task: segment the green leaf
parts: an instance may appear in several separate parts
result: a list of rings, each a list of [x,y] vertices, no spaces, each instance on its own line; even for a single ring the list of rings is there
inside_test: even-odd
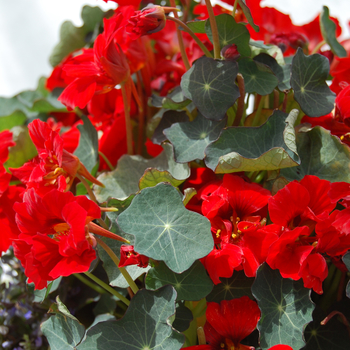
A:
[[[189,162],[198,159],[204,159],[205,156],[204,151],[207,146],[218,138],[222,129],[226,126],[226,119],[219,121],[212,121],[206,118],[199,112],[195,120],[191,122],[182,122],[173,124],[170,128],[164,130],[164,133],[168,140],[173,144],[175,157],[176,162],[183,163]]]
[[[160,171],[156,169],[152,168],[148,168],[145,172],[140,179],[139,184],[139,186],[140,190],[141,190],[148,187],[152,187],[160,183],[165,182],[169,183],[173,186],[175,187],[179,187],[185,180],[178,180],[173,177],[168,171]]]
[[[97,132],[95,128],[90,121],[86,116],[82,115],[81,118],[83,121],[83,125],[78,125],[77,128],[79,129],[80,133],[79,145],[78,146],[74,153],[84,165],[90,173],[98,161],[98,137]]]
[[[104,12],[98,7],[84,6],[82,10],[81,16],[84,22],[83,26],[79,27],[75,27],[72,22],[68,21],[64,22],[61,27],[60,32],[60,42],[55,46],[51,55],[49,59],[51,65],[56,66],[67,56],[71,53],[86,46],[87,42],[89,44],[88,35],[98,30],[99,27],[102,23]]]
[[[96,305],[93,309],[93,314],[96,316],[104,314],[113,314],[115,310],[117,304],[116,301],[112,295],[108,294],[101,294],[99,299]]]
[[[192,312],[185,306],[181,304],[180,306],[176,307],[176,316],[174,321],[172,325],[177,331],[182,332],[183,332],[189,328],[191,321],[192,323],[193,317]]]
[[[251,51],[249,45],[250,35],[248,30],[244,24],[237,24],[232,15],[226,14],[220,14],[215,17],[219,34],[220,47],[222,48],[227,45],[236,44],[238,52],[243,56],[251,56]],[[208,20],[207,18],[205,26],[206,33],[210,41],[213,42],[213,40],[209,18]]]
[[[238,0],[240,6],[245,16],[248,21],[248,22],[252,27],[255,31],[255,32],[259,32],[259,26],[255,25],[250,11],[249,7],[246,5],[245,0]]]
[[[184,336],[176,331],[169,325],[167,320],[175,313],[175,304],[176,292],[171,286],[166,286],[156,291],[141,290],[131,299],[131,303],[122,319],[117,321],[99,323],[87,331],[87,335],[86,339],[82,344],[78,346],[78,350],[109,350],[113,349],[124,350],[179,350],[182,346],[184,342]]]
[[[33,302],[37,303],[41,303],[47,298],[49,294],[57,290],[62,279],[62,277],[60,277],[50,282],[46,288],[39,290],[34,290],[34,284],[32,284],[28,285],[28,286],[33,288],[34,298]]]
[[[282,169],[280,175],[286,177],[289,181],[296,180],[300,180],[306,175],[315,175],[321,179],[324,179],[333,182],[341,181],[350,182],[350,175],[349,171],[350,161],[350,151],[348,146],[340,142],[338,137],[331,135],[329,131],[322,128],[322,127],[317,126],[306,132],[299,131],[296,136],[297,151],[301,159],[301,164],[293,168]]]
[[[208,146],[205,151],[206,155],[205,162],[208,167],[218,173],[227,173],[241,171],[271,170],[295,166],[301,163],[296,150],[294,124],[298,114],[298,110],[292,110],[289,115],[278,110],[273,112],[272,116],[268,119],[266,123],[258,127],[232,127],[224,129],[218,140]]]
[[[236,62],[230,61],[224,61],[216,60],[203,56],[194,62],[192,66],[182,77],[181,82],[181,86],[184,96],[192,100],[194,104],[198,109],[206,118],[214,120],[220,120],[224,118],[227,110],[235,103],[236,99],[240,96],[238,86],[234,83],[238,72],[238,66]]]
[[[202,33],[202,34],[206,33],[205,27],[206,21],[207,20],[193,20],[195,21],[190,21],[185,24],[195,33]]]
[[[346,57],[347,53],[343,46],[339,43],[336,37],[336,24],[330,19],[329,14],[329,10],[327,6],[323,6],[323,9],[320,15],[320,26],[322,35],[327,44],[330,46],[331,50],[334,54],[335,55],[339,57]]]
[[[282,66],[278,64],[276,60],[271,56],[265,53],[260,53],[259,55],[255,56],[253,60],[257,62],[259,62],[268,66],[273,72],[276,76],[279,82],[278,87],[281,91],[288,90],[291,88],[290,83],[290,78],[291,64],[286,64]]]
[[[325,115],[331,112],[334,107],[335,97],[336,95],[331,91],[326,82],[328,77],[330,68],[328,59],[320,54],[314,54],[309,56],[305,56],[301,48],[298,49],[292,61],[291,76],[291,86],[294,91],[294,97],[305,114],[311,117],[317,117]]]
[[[252,53],[251,57],[255,57],[261,53],[265,53],[272,57],[276,60],[279,65],[283,66],[286,64],[285,59],[287,60],[287,58],[284,58],[283,54],[281,50],[278,46],[269,44],[270,45],[265,45],[263,41],[258,41],[250,40],[250,45]]]
[[[248,93],[257,93],[261,95],[266,95],[270,94],[279,83],[278,79],[273,73],[271,69],[264,64],[255,61],[249,58],[241,58],[238,63],[239,67],[239,71],[243,76],[244,80],[245,90]]]
[[[305,345],[302,336],[304,326],[312,320],[312,313],[314,306],[309,297],[310,289],[304,288],[302,280],[296,281],[286,278],[282,278],[278,270],[273,270],[265,263],[258,269],[256,279],[252,287],[252,292],[257,301],[262,314],[257,327],[260,333],[260,344],[263,350],[267,349],[274,345],[283,343],[290,346],[294,349],[298,349]]]
[[[152,138],[152,142],[159,145],[168,139],[166,137],[162,131],[168,128],[175,123],[189,121],[189,118],[185,111],[180,111],[182,112],[174,111],[166,111],[163,115],[161,120],[160,121],[153,134]]]
[[[110,197],[121,199],[126,199],[129,195],[139,191],[139,181],[147,168],[154,168],[160,171],[168,171],[175,180],[184,180],[189,177],[190,171],[187,164],[180,164],[176,163],[173,157],[173,150],[171,144],[163,144],[164,151],[160,155],[155,158],[150,159],[146,159],[140,156],[132,156],[126,155],[122,156],[118,162],[117,168],[113,171],[101,174],[98,178],[105,186],[105,188],[95,186],[94,190],[96,197],[99,202],[104,202]]]
[[[178,86],[166,96],[161,96],[155,95],[153,94],[150,100],[151,105],[152,105],[158,108],[163,108],[171,110],[180,110],[184,108],[192,102],[189,99],[185,98],[183,94],[180,86]]]
[[[41,330],[48,340],[51,350],[72,349],[76,349],[76,347],[81,341],[85,333],[85,327],[72,315],[70,313],[66,306],[61,302],[58,296],[56,297],[57,304],[53,304],[48,312],[55,313],[55,315],[51,317],[41,325]]]
[[[253,296],[251,292],[251,287],[254,281],[254,278],[250,278],[246,277],[244,271],[234,271],[232,277],[228,278],[220,278],[222,283],[215,285],[212,291],[206,298],[208,302],[215,302],[219,303],[223,300],[229,300],[242,297],[243,296],[247,296],[253,299]]]
[[[343,257],[342,259],[348,270],[350,273],[350,251],[348,251]],[[347,284],[346,289],[346,294],[349,299],[350,297],[350,280]]]
[[[213,284],[211,280],[208,276],[204,267],[199,261],[196,261],[188,270],[180,274],[175,273],[168,268],[164,263],[160,263],[148,271],[145,282],[146,288],[151,290],[155,290],[165,285],[171,284],[177,292],[177,300],[197,301],[207,296],[211,291],[213,287]]]
[[[41,325],[41,330],[48,340],[51,350],[76,349],[76,347],[81,341],[85,333],[85,327],[76,320],[72,319],[61,314],[58,314],[51,317]]]
[[[25,126],[16,126],[11,129],[11,131],[13,134],[13,139],[15,142],[17,144],[9,149],[9,159],[6,161],[5,166],[8,170],[9,167],[13,168],[17,168],[22,166],[26,162],[34,158],[37,154],[37,150],[32,141],[29,135],[28,128]]]
[[[135,251],[156,260],[164,261],[171,270],[177,273],[181,273],[186,270],[197,260],[207,255],[213,249],[213,241],[210,229],[210,222],[203,216],[197,213],[187,210],[183,205],[179,192],[169,184],[161,183],[154,187],[146,188],[136,195],[130,206],[118,217],[117,223],[124,232],[131,234],[135,236]]]
[[[186,206],[192,198],[192,197],[196,195],[197,193],[196,189],[191,187],[192,188],[186,188],[184,191],[184,195],[183,202],[184,206]]]
[[[349,350],[349,335],[346,328],[342,323],[337,320],[337,317],[332,317],[325,325],[321,325],[321,321],[322,321],[328,316],[320,307],[316,307],[313,313],[313,322],[309,323],[305,329],[304,335],[306,344],[301,350],[330,350],[328,349],[337,350]]]
[[[98,245],[97,247],[99,256],[103,263],[103,267],[106,272],[111,286],[122,288],[126,288],[129,286],[127,282],[120,271],[112,260],[102,247]],[[116,220],[121,213],[129,206],[134,196],[130,196],[130,197],[122,201],[115,199],[110,199],[107,203],[107,207],[114,207],[119,210],[116,212],[108,212],[106,213],[112,224],[110,230],[114,233],[127,239],[134,245],[134,236],[125,233],[120,230],[118,225],[116,224]],[[148,271],[150,267],[145,268],[141,268],[135,265],[124,267],[128,272],[134,281],[140,276]],[[123,243],[112,239],[101,237],[101,238],[117,256],[120,256],[120,248]]]

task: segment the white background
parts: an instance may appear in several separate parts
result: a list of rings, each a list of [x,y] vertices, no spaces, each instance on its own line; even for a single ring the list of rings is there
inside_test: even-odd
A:
[[[101,0],[0,0],[0,96],[12,96],[23,90],[34,89],[40,76],[48,76],[52,69],[47,61],[52,49],[59,40],[59,29],[62,22],[69,19],[77,26],[82,25],[80,14],[83,5],[98,6],[104,10],[117,7],[114,2],[106,3]],[[350,18],[350,0],[263,0],[262,5],[266,6],[275,7],[282,12],[290,14],[294,24],[303,24],[313,19],[321,10],[323,5],[327,5],[330,10],[330,14],[340,19],[346,37],[350,37],[347,23]]]

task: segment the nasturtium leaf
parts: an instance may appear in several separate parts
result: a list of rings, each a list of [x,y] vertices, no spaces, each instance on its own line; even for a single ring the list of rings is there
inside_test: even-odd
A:
[[[219,34],[220,47],[222,48],[227,45],[235,44],[239,53],[243,56],[250,56],[251,53],[249,45],[250,35],[248,30],[244,24],[240,24],[235,21],[234,17],[228,14],[220,14],[215,17]],[[209,19],[207,19],[205,26],[206,33],[210,41],[213,42],[213,40],[210,23]]]
[[[99,244],[97,247],[99,256],[103,263],[103,267],[106,272],[111,286],[122,288],[126,288],[129,286],[127,282],[120,271],[120,269],[116,268],[115,264],[109,256]],[[134,236],[125,233],[121,231],[116,223],[117,218],[130,204],[134,196],[131,196],[123,201],[115,199],[110,199],[107,203],[107,207],[114,207],[119,210],[115,212],[108,212],[106,213],[111,222],[112,226],[110,229],[112,232],[129,240],[131,244],[134,244]],[[136,265],[126,266],[125,268],[128,272],[134,281],[140,276],[148,271],[150,267],[141,268]],[[120,256],[120,248],[123,243],[119,241],[107,238],[101,237],[101,238],[118,257]]]
[[[271,93],[275,88],[279,82],[278,78],[274,75],[273,71],[265,64],[253,60],[249,58],[243,58],[238,62],[239,68],[239,73],[241,73],[244,79],[245,91],[248,93],[257,93],[261,95],[267,95]]]
[[[94,190],[96,197],[99,202],[104,202],[110,197],[121,199],[126,199],[129,195],[139,191],[139,181],[147,168],[154,168],[160,171],[168,171],[175,180],[184,180],[189,177],[190,171],[187,164],[179,164],[174,161],[172,145],[168,143],[163,144],[164,151],[158,156],[152,159],[146,159],[138,155],[132,156],[126,155],[122,156],[118,162],[117,168],[113,171],[101,174],[97,179],[105,185],[105,189],[95,185]]]
[[[177,300],[197,301],[207,296],[211,292],[213,285],[212,281],[208,276],[204,267],[199,261],[196,261],[188,270],[180,274],[175,273],[168,268],[165,264],[161,262],[156,266],[150,269],[147,274],[145,282],[147,289],[155,290],[165,285],[170,284],[177,290]]]
[[[346,57],[347,53],[343,46],[339,43],[336,37],[336,24],[330,19],[329,14],[329,10],[327,6],[323,6],[323,10],[321,11],[320,18],[320,26],[322,35],[327,44],[330,46],[331,50],[334,54],[335,55],[339,57]]]
[[[203,159],[205,156],[204,151],[207,146],[218,138],[222,129],[226,126],[226,119],[219,121],[213,121],[206,118],[199,112],[195,120],[191,122],[182,122],[173,124],[170,128],[164,130],[164,133],[167,139],[173,144],[175,157],[176,162],[183,163],[192,161],[198,159]]]
[[[49,343],[51,350],[57,350],[70,349],[74,350],[81,341],[85,333],[85,327],[76,320],[65,316],[61,314],[57,314],[52,316],[46,321],[41,325],[41,331],[46,337]]]
[[[191,188],[187,188],[184,190],[184,194],[183,201],[184,206],[186,206],[192,198],[194,196],[198,193],[197,192],[195,188],[189,187]]]
[[[103,314],[113,314],[115,310],[116,306],[116,301],[112,295],[108,293],[105,294],[101,294],[99,299],[96,305],[93,309],[93,314],[96,316]]]
[[[150,100],[151,105],[152,105],[158,108],[163,108],[171,110],[180,110],[184,108],[192,102],[183,95],[183,94],[180,86],[178,86],[166,96],[162,96],[152,95],[151,99]]]
[[[60,41],[54,48],[49,59],[49,61],[52,66],[56,66],[67,56],[71,53],[86,46],[86,45],[93,38],[92,34],[89,41],[88,35],[94,33],[98,34],[99,27],[102,23],[104,12],[98,7],[84,6],[82,10],[81,16],[84,23],[82,27],[75,27],[71,21],[65,21],[62,25],[60,31]]]
[[[28,285],[29,288],[33,290],[34,298],[33,302],[37,303],[41,303],[47,298],[49,294],[57,290],[58,287],[62,279],[62,277],[59,277],[53,281],[49,282],[47,288],[46,288],[39,290],[34,290],[34,284],[32,283]]]
[[[285,344],[290,346],[294,349],[300,349],[305,343],[302,336],[304,326],[312,320],[312,313],[314,306],[309,296],[310,290],[304,287],[302,280],[296,281],[286,278],[282,278],[278,270],[273,270],[265,263],[257,270],[257,276],[252,287],[252,292],[258,303],[261,313],[261,317],[257,327],[260,333],[260,344],[263,350],[265,350],[277,344]]]
[[[108,350],[112,349],[125,350],[180,350],[184,342],[184,336],[176,331],[168,324],[168,320],[175,312],[175,305],[176,291],[170,286],[166,286],[156,291],[141,290],[131,299],[131,303],[122,319],[117,321],[101,322],[88,330],[86,338],[77,349],[80,350]]]
[[[205,28],[206,20],[194,20],[186,23],[187,26],[195,33],[203,33],[203,35],[206,31]]]
[[[314,175],[320,178],[333,182],[343,181],[346,182],[350,182],[350,175],[349,171],[350,161],[350,151],[348,146],[340,142],[339,138],[330,134],[330,132],[321,127],[317,126],[306,132],[299,131],[296,136],[297,151],[301,159],[301,164],[293,168],[282,169],[280,175],[284,177],[290,181],[295,180],[300,180],[306,175]]]
[[[81,116],[83,121],[83,125],[78,125],[77,128],[79,129],[80,133],[79,145],[78,146],[74,153],[84,165],[90,173],[98,161],[98,137],[97,132],[95,128],[90,121],[86,116]]]
[[[262,125],[258,127],[230,127],[223,130],[218,140],[208,146],[205,151],[206,155],[205,162],[208,167],[218,173],[227,173],[243,171],[273,170],[288,167],[292,167],[300,164],[300,159],[296,150],[294,124],[298,114],[298,110],[292,110],[289,115],[278,110],[273,112],[272,116]]]
[[[255,57],[261,53],[265,53],[272,57],[276,60],[278,64],[282,66],[291,62],[287,62],[287,58],[284,57],[282,52],[281,50],[278,46],[269,44],[270,45],[265,45],[263,41],[258,41],[250,40],[250,46],[252,53],[251,57]]]
[[[171,184],[172,186],[177,187],[181,185],[185,180],[178,180],[173,177],[168,171],[160,171],[157,169],[152,168],[148,168],[145,172],[140,179],[139,184],[140,191],[141,190],[145,188],[154,186],[162,182],[167,182]]]
[[[171,270],[177,273],[181,273],[186,270],[197,260],[207,255],[213,248],[213,241],[210,229],[210,222],[203,216],[199,214],[188,210],[183,206],[182,199],[178,191],[169,184],[161,183],[154,187],[146,188],[136,195],[131,204],[125,211],[118,216],[117,223],[124,232],[131,234],[135,236],[135,251],[154,259],[164,261]]]
[[[255,56],[253,60],[257,62],[259,62],[266,65],[270,68],[277,78],[279,82],[278,87],[281,91],[288,90],[291,88],[290,83],[290,78],[291,64],[286,64],[282,66],[278,64],[276,60],[271,56],[265,53],[260,53],[259,55]]]
[[[344,324],[338,321],[336,316],[331,318],[325,325],[321,325],[321,322],[328,316],[320,307],[316,307],[313,313],[313,321],[307,325],[305,329],[304,336],[306,344],[301,350],[330,350],[328,349],[337,350],[349,350],[349,334]]]
[[[198,109],[206,118],[214,120],[220,120],[224,118],[227,110],[232,106],[240,95],[238,87],[235,82],[238,71],[238,66],[236,62],[232,61],[226,61],[216,60],[203,56],[194,62],[192,66],[182,77],[181,82],[181,86],[184,96],[192,100],[194,104]]]
[[[251,292],[251,287],[254,281],[254,278],[250,278],[245,275],[244,271],[234,271],[232,277],[228,278],[220,278],[221,283],[214,285],[212,292],[205,298],[209,302],[215,302],[219,303],[222,300],[229,300],[242,297],[243,296],[247,296],[253,299],[253,296]]]
[[[343,257],[342,259],[348,270],[350,273],[350,251],[348,251]],[[349,299],[350,297],[350,281],[349,281],[346,287],[346,294]]]
[[[189,118],[185,111],[171,111],[171,110],[165,112],[162,117],[152,136],[152,142],[156,144],[160,144],[168,139],[167,138],[162,131],[168,128],[175,123],[184,122],[190,121],[189,120]]]
[[[291,86],[294,91],[294,97],[305,114],[311,117],[317,117],[325,115],[331,112],[334,107],[335,95],[327,85],[326,80],[328,77],[330,68],[329,61],[326,57],[319,54],[315,54],[308,56],[304,55],[303,50],[299,47],[292,61],[291,74]]]
[[[176,307],[176,316],[174,321],[172,325],[173,328],[180,332],[183,332],[188,329],[191,322],[192,322],[193,318],[192,312],[185,306],[182,304]]]
[[[249,8],[246,4],[245,0],[238,0],[240,6],[245,16],[248,21],[248,22],[252,27],[255,31],[255,32],[259,32],[259,26],[255,25]]]

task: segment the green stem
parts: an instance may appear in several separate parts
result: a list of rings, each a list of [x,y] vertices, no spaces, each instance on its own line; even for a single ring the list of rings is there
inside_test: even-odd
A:
[[[78,273],[74,273],[73,275],[79,280],[86,285],[100,294],[105,294],[106,292],[106,290],[100,287],[100,286],[93,283],[89,280],[83,276]]]
[[[195,41],[199,46],[207,57],[212,57],[212,55],[208,49],[205,46],[199,39],[195,34],[187,25],[177,18],[168,16],[167,19],[167,20],[171,20],[177,24],[177,25],[181,26],[183,30],[189,34]]]
[[[206,5],[208,12],[210,25],[212,34],[214,49],[214,58],[216,59],[220,59],[220,43],[218,30],[216,21],[212,6],[210,0],[205,0]]]
[[[251,126],[256,126],[260,123],[259,122],[260,115],[264,105],[265,96],[261,96],[261,98],[260,100],[253,120]]]
[[[131,302],[127,299],[121,294],[115,290],[107,284],[101,280],[99,278],[88,272],[83,273],[87,276],[100,286],[109,292],[127,305],[131,304],[129,303]]]
[[[97,242],[106,252],[118,268],[129,285],[134,294],[136,294],[139,290],[136,284],[130,275],[124,267],[120,267],[118,266],[120,261],[119,259],[108,245],[103,241],[97,237],[95,235],[95,238]]]
[[[190,63],[188,57],[186,53],[185,46],[183,40],[182,34],[180,30],[178,25],[177,24],[176,28],[179,46],[181,54],[182,59],[184,63],[186,70],[188,70],[191,68]],[[175,0],[170,0],[170,6],[176,8],[176,5]],[[179,19],[176,11],[174,11],[174,17],[177,19]]]
[[[239,73],[237,75],[237,79],[240,95],[240,96],[237,103],[237,110],[235,118],[233,124],[233,126],[239,126],[241,121],[244,110],[245,104],[245,100],[244,102],[245,96],[245,89],[244,80],[243,76]]]
[[[267,172],[265,169],[264,171],[260,171],[258,175],[255,178],[254,182],[256,183],[260,183],[264,178]]]
[[[316,53],[320,50],[322,46],[326,44],[326,41],[324,40],[322,41],[318,44],[316,46],[311,53],[311,54],[315,54]]]
[[[127,149],[127,154],[132,156],[133,152],[133,146],[132,127],[130,115],[130,109],[129,102],[127,97],[127,93],[125,85],[125,83],[122,83],[121,86],[122,95],[124,107],[125,121],[126,125],[126,129]]]
[[[104,160],[112,172],[114,169],[114,167],[113,166],[106,156],[100,151],[98,151],[98,153]]]
[[[233,6],[232,16],[235,17],[236,9],[237,11],[238,0],[235,0],[234,7]]]

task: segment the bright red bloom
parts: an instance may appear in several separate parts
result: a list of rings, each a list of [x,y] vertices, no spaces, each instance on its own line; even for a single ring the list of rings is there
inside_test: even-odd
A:
[[[85,272],[96,257],[92,244],[94,243],[87,230],[87,226],[92,220],[100,217],[101,213],[99,207],[85,196],[75,196],[70,192],[62,192],[53,190],[41,197],[31,188],[23,195],[23,203],[15,203],[14,208],[16,212],[16,221],[21,233],[13,242],[15,254],[20,260],[25,269],[29,282],[34,282],[36,289],[46,288],[47,281],[51,281],[61,276],[67,276],[73,273]]]
[[[330,89],[337,94],[341,92],[344,87],[350,84],[350,57],[347,57],[343,58],[336,58],[332,63],[330,71],[331,76],[333,76],[332,85],[331,83]]]
[[[155,157],[159,155],[163,150],[163,149],[160,145],[154,144],[151,140],[147,138],[146,142],[145,143],[146,148],[147,152],[150,156]]]
[[[160,6],[150,4],[144,8],[140,11],[136,11],[134,15],[130,17],[129,21],[126,27],[126,30],[132,40],[136,40],[141,36],[146,35],[157,32],[161,30],[165,27],[166,19],[164,8]]]
[[[255,348],[240,344],[241,341],[254,331],[260,318],[261,313],[257,303],[251,300],[246,296],[231,300],[224,300],[219,303],[211,302],[207,303],[206,318],[207,321],[204,327],[205,334],[208,345],[192,346],[187,348],[190,350],[228,350],[232,349],[243,350],[250,350]]]
[[[0,133],[0,197],[6,190],[8,188],[11,177],[11,174],[7,173],[5,167],[2,165],[8,160],[9,154],[9,147],[15,146],[15,142],[13,140],[11,131],[5,130]]]
[[[136,265],[142,268],[144,268],[148,266],[148,264],[149,258],[134,251],[134,246],[131,245],[127,246],[126,245],[122,245],[120,249],[120,260],[119,267],[123,267],[131,265]]]
[[[22,167],[15,169],[10,169],[14,175],[27,185],[28,188],[34,187],[41,193],[45,193],[54,188],[64,191],[69,189],[77,173],[83,176],[90,181],[99,185],[104,186],[91,175],[77,157],[63,149],[63,141],[57,132],[52,130],[46,123],[37,119],[28,125],[29,133],[32,140],[38,151],[38,156],[31,161],[26,163]]]

